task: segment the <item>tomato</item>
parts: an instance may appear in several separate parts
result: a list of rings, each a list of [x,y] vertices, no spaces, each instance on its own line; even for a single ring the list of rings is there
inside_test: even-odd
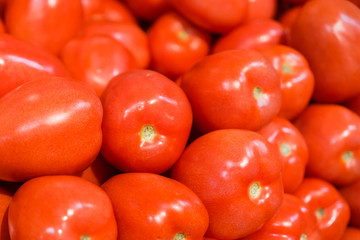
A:
[[[58,54],[64,44],[75,35],[83,22],[83,15],[82,6],[80,0],[65,0],[59,1],[37,0],[13,0],[7,2],[5,13],[5,24],[9,33],[20,38],[28,40],[43,47],[54,54]]]
[[[251,19],[266,18],[272,18],[274,17],[277,10],[277,0],[248,0],[248,8],[246,16],[246,21],[253,20]]]
[[[100,187],[85,180],[79,177],[71,176],[60,175],[56,176],[45,176],[31,179],[23,184],[14,195],[9,207],[9,213],[8,218],[10,235],[12,240],[30,240],[51,239],[55,240],[66,239],[116,240],[117,232],[116,222],[112,205],[110,199],[107,195]]]
[[[318,228],[322,239],[329,239],[336,240],[341,239],[342,235],[343,235],[349,221],[350,216],[350,212],[348,204],[335,187],[328,182],[320,179],[312,178],[305,178],[301,185],[299,187],[294,193],[295,196],[299,197],[302,201],[306,203],[312,213],[316,216]]]
[[[360,230],[359,228],[349,227],[345,230],[345,232],[342,238],[340,239],[343,240],[353,240],[360,239]]]
[[[359,115],[360,115],[360,95],[358,95],[354,97],[343,103],[344,106],[353,111]]]
[[[357,114],[342,106],[335,104],[311,104],[305,110],[296,120],[295,124],[306,140],[309,150],[309,160],[306,171],[307,175],[324,179],[336,185],[341,186],[349,184],[360,178],[360,118]]]
[[[148,21],[153,21],[158,17],[167,11],[171,9],[169,2],[166,0],[126,0],[124,1],[133,14],[139,18]]]
[[[281,44],[284,40],[284,29],[280,23],[272,19],[254,19],[243,24],[237,27],[231,31],[227,33],[220,36],[212,46],[212,52],[218,52],[227,50],[248,48],[257,50],[259,49],[268,47],[277,44]]]
[[[170,176],[186,185],[198,195],[208,210],[210,221],[206,236],[219,239],[236,239],[244,237],[256,231],[275,214],[281,203],[283,196],[283,187],[281,175],[281,168],[282,164],[275,147],[259,134],[248,130],[232,129],[224,129],[208,133],[196,139],[187,147],[182,155],[173,167]]]
[[[169,12],[162,15],[152,23],[148,30],[148,35],[151,57],[152,57],[151,68],[167,76],[172,79],[176,79],[187,71],[196,63],[209,53],[211,37],[207,32],[199,28],[180,15],[174,12]]]
[[[319,230],[318,230],[315,217],[310,211],[308,207],[298,198],[294,196],[289,194],[285,194],[281,205],[279,209],[273,217],[268,221],[264,225],[260,230],[242,239],[245,240],[276,240],[276,239],[280,240],[284,239],[291,240],[320,240]]]
[[[95,21],[84,25],[79,34],[81,36],[106,35],[113,38],[122,44],[129,52],[133,57],[135,61],[135,68],[148,68],[150,61],[150,55],[148,39],[147,35],[137,24],[120,22],[106,21]]]
[[[267,57],[279,74],[281,83],[282,101],[281,107],[278,116],[286,118],[290,120],[294,119],[297,116],[306,108],[309,103],[313,93],[315,80],[312,72],[305,57],[298,51],[290,47],[282,45],[275,45],[260,51],[265,57]]]
[[[83,11],[83,15],[85,22],[90,19],[95,12],[100,8],[102,0],[81,0],[82,7]]]
[[[183,91],[172,81],[163,75],[151,70],[133,70],[119,75],[113,78],[104,92],[102,98],[104,113],[102,128],[103,135],[102,152],[104,158],[121,171],[128,172],[149,172],[160,173],[164,172],[171,167],[181,154],[188,140],[192,124],[192,113],[190,104]]]
[[[209,219],[207,211],[203,204],[196,194],[182,184],[172,179],[160,175],[149,173],[125,173],[114,176],[104,183],[102,187],[111,199],[118,225],[118,240],[143,240],[151,239],[198,240],[202,238],[208,226]]]
[[[187,95],[192,106],[194,117],[194,125],[199,131],[204,133],[214,130],[228,128],[240,128],[244,129],[257,130],[272,120],[279,113],[281,102],[280,80],[275,70],[269,61],[262,55],[254,50],[246,50],[230,50],[206,56],[191,69],[184,74],[180,81],[180,85]]]
[[[340,192],[349,205],[351,213],[350,224],[353,226],[360,227],[360,201],[359,203],[360,195],[360,179],[355,182],[339,189]]]
[[[0,99],[0,120],[1,124],[0,129],[0,179],[8,181],[23,181],[38,176],[58,174],[75,174],[87,168],[95,158],[100,150],[102,138],[101,124],[102,120],[102,106],[100,100],[91,89],[73,80],[57,77],[46,77],[26,83],[6,95]]]
[[[3,240],[10,240],[9,232],[8,227],[8,220],[7,222],[8,214],[8,207],[12,199],[12,194],[6,190],[4,188],[0,187],[0,239]]]
[[[258,132],[266,138],[270,143],[274,144],[279,152],[279,155],[283,163],[282,177],[284,186],[284,190],[286,193],[290,193],[294,192],[296,188],[300,185],[304,178],[305,173],[305,169],[308,161],[308,149],[307,144],[304,138],[297,128],[293,124],[287,120],[280,117],[276,117],[276,118],[259,130]]]
[[[285,44],[288,45],[289,45],[291,41],[290,39],[291,33],[290,35],[291,28],[296,18],[301,10],[302,6],[303,5],[297,5],[295,6],[290,8],[284,11],[279,17],[279,21],[283,26],[285,34]]]
[[[101,0],[100,6],[93,13],[89,18],[88,21],[111,21],[118,22],[137,23],[137,19],[135,17],[125,4],[123,2],[115,0]]]
[[[211,32],[220,33],[229,31],[242,23],[245,19],[247,12],[248,0],[210,0],[206,1],[198,0],[184,0],[180,1],[176,0],[168,0],[171,4],[171,6],[188,19],[197,25]]]
[[[135,64],[135,61],[133,57],[130,53],[122,44],[110,37],[101,35],[91,35],[82,37],[74,38],[67,43],[61,52],[61,58],[67,68],[71,72],[72,77],[84,83],[96,91],[97,95],[101,96],[109,81],[115,76],[134,68]]]
[[[291,28],[291,45],[302,53],[308,61],[316,80],[313,97],[314,101],[329,103],[335,103],[344,101],[360,93],[360,85],[357,80],[360,78],[360,68],[357,67],[360,60],[360,49],[358,46],[358,40],[360,37],[360,9],[351,2],[342,0],[316,0],[309,1],[303,6]]]

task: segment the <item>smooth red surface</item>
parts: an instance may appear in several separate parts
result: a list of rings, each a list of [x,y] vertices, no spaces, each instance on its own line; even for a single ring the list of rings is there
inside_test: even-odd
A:
[[[360,200],[359,202],[360,196],[360,179],[355,182],[339,189],[340,192],[349,205],[351,213],[350,223],[352,226],[359,227],[360,229]]]
[[[342,238],[340,239],[343,240],[355,240],[360,239],[360,230],[359,228],[349,227],[345,230],[345,232]]]
[[[112,21],[116,22],[137,23],[137,19],[135,17],[125,4],[123,2],[116,0],[101,0],[100,6],[89,16],[88,21]]]
[[[8,181],[23,181],[38,176],[60,174],[74,174],[86,169],[96,157],[101,147],[102,136],[101,125],[103,112],[100,100],[91,89],[71,79],[55,77],[48,77],[26,83],[0,99],[0,125],[0,179]]]
[[[281,14],[279,17],[279,21],[283,26],[285,33],[285,44],[288,45],[289,45],[291,41],[290,38],[291,37],[290,32],[291,28],[297,17],[302,7],[302,5],[296,5],[290,8],[289,8],[283,12]]]
[[[184,238],[174,238],[176,234],[183,233],[187,240],[201,240],[208,226],[209,219],[207,211],[203,204],[196,194],[184,185],[172,179],[160,175],[148,173],[125,173],[114,176],[104,183],[102,187],[111,199],[118,225],[118,236],[117,240],[137,240],[160,239],[186,239]]]
[[[248,0],[248,7],[246,16],[245,20],[248,21],[253,19],[264,18],[274,18],[274,17],[276,13],[278,4],[277,0]]]
[[[130,11],[137,17],[144,20],[149,21],[153,21],[158,17],[167,11],[171,9],[170,5],[168,1],[169,0],[124,0]]]
[[[8,214],[10,234],[12,240],[30,240],[51,239],[55,240],[66,239],[87,239],[83,237],[88,234],[88,239],[101,240],[116,240],[117,232],[116,221],[112,205],[110,199],[107,195],[100,187],[85,180],[79,177],[62,175],[58,176],[45,176],[32,179],[23,184],[14,195],[9,207],[9,216]]]
[[[230,129],[212,131],[196,139],[187,147],[181,157],[172,168],[171,177],[183,183],[195,192],[201,199],[208,211],[210,217],[210,221],[206,236],[221,239],[238,239],[246,236],[260,229],[263,224],[271,218],[278,209],[283,198],[283,186],[281,176],[282,163],[274,146],[258,133],[246,130]],[[258,195],[252,198],[250,188],[254,183],[258,183],[259,189]]]

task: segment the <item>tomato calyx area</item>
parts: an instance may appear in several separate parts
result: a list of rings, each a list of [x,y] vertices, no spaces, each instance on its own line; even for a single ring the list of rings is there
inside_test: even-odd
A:
[[[91,240],[90,236],[87,234],[83,234],[80,238],[80,240]]]
[[[156,130],[154,126],[150,124],[146,124],[145,126],[144,124],[140,132],[140,136],[142,140],[147,141],[152,141],[156,135]]]
[[[259,197],[261,192],[261,186],[259,182],[254,182],[250,185],[249,190],[249,194],[250,198],[255,199]]]
[[[186,235],[184,233],[180,232],[178,234],[177,232],[173,239],[174,240],[186,240]]]

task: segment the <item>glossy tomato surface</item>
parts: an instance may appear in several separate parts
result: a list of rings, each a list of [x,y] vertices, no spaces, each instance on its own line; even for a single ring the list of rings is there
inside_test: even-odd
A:
[[[80,172],[90,165],[100,150],[102,138],[101,124],[102,120],[102,106],[100,100],[93,90],[71,79],[56,77],[47,77],[26,83],[0,99],[0,120],[1,124],[0,129],[0,179],[8,181],[23,181],[37,176],[57,174],[72,174]]]
[[[124,0],[129,9],[137,18],[142,19],[148,21],[153,21],[158,17],[167,11],[171,9],[170,4],[168,0]]]
[[[188,140],[192,124],[192,113],[190,104],[183,91],[172,81],[163,75],[151,70],[133,70],[119,75],[111,80],[102,97],[102,101],[104,109],[104,117],[102,127],[103,134],[102,153],[105,158],[113,165],[121,171],[135,171],[160,173],[169,169],[180,156]]]
[[[248,0],[248,5],[247,14],[245,20],[246,21],[253,20],[251,19],[268,18],[272,18],[275,16],[277,9],[278,4],[277,0]]]
[[[31,179],[23,184],[14,195],[9,207],[9,213],[8,217],[10,234],[12,240],[32,240],[49,239],[58,240],[62,239],[101,240],[117,240],[117,233],[116,220],[110,198],[107,195],[100,187],[85,180],[79,177],[71,176],[60,175],[56,176],[45,176]]]
[[[352,226],[359,227],[360,229],[360,200],[359,202],[360,196],[360,179],[355,182],[339,189],[340,192],[349,205],[351,213],[350,223]]]
[[[118,240],[136,240],[159,239],[190,240],[197,240],[202,239],[208,226],[209,219],[207,211],[203,204],[196,194],[184,185],[172,179],[160,175],[149,173],[125,173],[114,176],[104,183],[102,187],[111,199],[113,204],[118,226]]]
[[[260,229],[277,211],[283,198],[283,187],[281,175],[282,163],[274,146],[258,133],[246,130],[232,129],[224,129],[208,133],[194,140],[185,150],[181,157],[175,164],[171,172],[171,177],[183,183],[195,192],[201,199],[208,211],[210,220],[206,236],[218,239],[238,239],[246,236]]]
[[[121,22],[132,23],[137,24],[137,20],[130,10],[129,9],[123,2],[116,0],[101,0],[100,5],[93,13],[89,16],[88,21],[108,21]]]
[[[270,62],[262,55],[254,50],[230,50],[206,56],[191,69],[182,76],[180,82],[180,86],[185,92],[191,104],[194,116],[194,123],[196,128],[201,132],[208,132],[214,130],[228,128],[239,128],[244,129],[257,130],[272,120],[279,113],[281,102],[281,93],[279,77]]]

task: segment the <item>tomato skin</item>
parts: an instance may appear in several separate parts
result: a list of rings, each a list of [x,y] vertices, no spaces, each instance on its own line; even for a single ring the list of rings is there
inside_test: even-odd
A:
[[[88,22],[95,21],[108,21],[121,22],[132,23],[137,24],[137,20],[135,17],[124,3],[120,1],[114,0],[101,0],[100,6],[93,13],[90,17],[89,16]]]
[[[120,170],[126,172],[145,172],[162,173],[171,167],[181,154],[188,140],[192,124],[192,113],[190,104],[183,91],[172,81],[160,73],[150,70],[134,70],[118,75],[111,80],[102,97],[102,101],[104,109],[104,115],[102,127],[103,133],[103,142],[101,151],[106,160]]]
[[[270,123],[266,125],[258,131],[262,135],[271,143],[274,144],[279,152],[279,155],[283,163],[282,177],[284,186],[284,190],[286,193],[290,193],[294,192],[296,188],[300,185],[304,178],[305,173],[305,169],[308,161],[308,148],[306,142],[304,138],[297,128],[289,121],[285,119],[280,117],[275,117]]]
[[[356,227],[360,227],[360,204],[359,200],[360,196],[360,179],[355,182],[349,185],[343,187],[339,189],[340,192],[349,205],[351,213],[350,216],[350,223],[351,225]]]
[[[201,199],[208,211],[210,219],[206,236],[218,239],[237,239],[248,235],[256,231],[268,220],[273,216],[280,206],[283,196],[283,186],[281,176],[281,161],[275,148],[263,137],[258,133],[246,130],[234,129],[224,129],[208,133],[196,139],[186,148],[181,157],[172,168],[170,177],[183,183],[195,192]]]
[[[80,239],[86,235],[95,240],[116,240],[117,232],[116,222],[110,198],[107,195],[100,187],[85,180],[80,177],[61,175],[55,176],[45,176],[31,179],[23,184],[16,192],[9,206],[9,215],[8,215],[10,235],[12,240],[23,240],[52,239],[56,240],[65,239]]]
[[[171,9],[169,2],[166,0],[126,0],[124,1],[132,13],[138,18],[148,21],[153,21],[164,13]]]
[[[256,19],[243,23],[231,31],[221,36],[216,41],[213,45],[212,50],[214,53],[223,51],[227,50],[238,49],[242,49],[247,48],[256,50],[283,43],[284,39],[284,30],[282,26],[279,22],[272,19]]]
[[[313,96],[314,101],[326,103],[336,103],[344,101],[360,93],[360,84],[357,83],[360,76],[360,70],[357,65],[360,60],[360,50],[358,47],[358,40],[360,37],[360,9],[352,3],[348,1],[340,0],[326,1],[328,0],[317,0],[313,1],[309,1],[303,6],[291,28],[291,41],[290,45],[302,53],[307,59],[316,79],[315,88]],[[321,44],[313,44],[317,42]],[[341,26],[340,30],[338,26]]]
[[[360,117],[356,114],[343,106],[335,104],[310,104],[296,120],[294,124],[300,131],[304,137],[307,143],[309,151],[309,160],[306,171],[307,175],[324,179],[338,186],[343,186],[351,183],[360,178]]]
[[[231,128],[239,128],[253,130],[257,130],[272,120],[280,110],[281,100],[280,80],[275,70],[264,56],[253,50],[230,50],[206,56],[191,69],[183,75],[180,81],[180,85],[189,99],[192,106],[194,117],[194,125],[199,131],[203,133],[218,129]]]
[[[248,7],[247,14],[245,20],[248,21],[253,19],[266,18],[272,18],[274,17],[277,10],[277,6],[278,4],[276,0],[248,0]]]
[[[279,21],[283,26],[285,33],[285,44],[288,45],[289,45],[291,41],[290,39],[291,33],[290,35],[291,28],[297,17],[302,7],[302,5],[296,5],[284,11],[279,17]]]
[[[58,174],[75,174],[87,168],[95,158],[100,150],[102,138],[101,126],[102,116],[102,108],[100,100],[92,90],[81,84],[71,79],[56,77],[47,77],[26,83],[6,95],[0,99],[0,120],[1,124],[0,129],[0,179],[7,181],[23,181],[38,176]]]
[[[8,216],[8,207],[12,199],[12,194],[2,187],[0,187],[0,239],[3,240],[10,240],[9,230],[8,225],[8,220],[7,222]]]
[[[305,57],[298,51],[290,47],[283,45],[275,45],[268,48],[260,50],[260,51],[272,64],[279,74],[281,83],[282,101],[281,107],[278,116],[291,120],[298,116],[307,106],[311,99],[314,89],[315,80],[312,72]]]
[[[69,73],[62,62],[54,56],[43,49],[28,42],[8,34],[1,34],[0,39],[0,98],[12,90],[26,82],[42,77],[51,76],[68,77]]]
[[[155,20],[148,29],[148,36],[151,55],[152,58],[151,63],[151,68],[167,76],[171,79],[176,79],[190,69],[193,65],[199,61],[209,53],[211,37],[207,32],[199,28],[180,15],[174,12],[167,12]]]
[[[80,0],[66,0],[58,1],[36,0],[14,0],[8,1],[5,11],[5,24],[9,33],[20,38],[28,40],[34,43],[38,44],[54,54],[58,54],[64,44],[75,35],[83,22],[83,15],[82,6]]]
[[[347,227],[344,234],[341,239],[342,240],[353,240],[360,239],[360,230],[359,228],[351,227]]]
[[[186,239],[184,238],[173,238],[176,234],[181,233],[185,234],[187,240],[197,240],[202,239],[207,228],[209,219],[207,211],[200,199],[188,188],[182,184],[172,179],[160,175],[149,173],[122,173],[111,178],[102,185],[102,187],[111,199],[118,225],[118,240],[167,239]]]
[[[301,185],[299,187],[294,193],[295,196],[299,197],[302,201],[306,203],[310,210],[317,219],[318,228],[322,239],[330,239],[337,240],[341,238],[346,228],[350,218],[350,212],[349,205],[334,186],[328,182],[317,178],[305,178]]]

